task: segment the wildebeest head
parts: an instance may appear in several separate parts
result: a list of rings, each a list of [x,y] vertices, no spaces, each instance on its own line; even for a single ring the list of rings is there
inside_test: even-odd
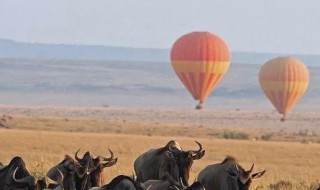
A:
[[[267,170],[260,171],[262,172],[253,173],[254,165],[253,163],[251,167],[249,170],[246,170],[241,166],[237,163],[235,159],[231,157],[227,157],[224,162],[229,161],[233,162],[234,163],[234,167],[232,167],[227,171],[229,175],[230,179],[232,179],[236,182],[239,189],[240,190],[249,190],[251,184],[253,180],[257,179],[263,176],[266,171]]]
[[[80,165],[84,166],[94,158],[94,155],[92,154],[88,151],[84,154],[82,158],[79,158],[78,154],[80,150],[81,149],[78,149],[75,154],[75,158],[80,164]]]
[[[93,159],[92,158],[93,168],[91,172],[90,171],[91,182],[93,186],[98,186],[102,185],[101,179],[104,168],[109,167],[110,167],[116,164],[118,159],[116,158],[114,158],[114,156],[113,152],[109,149],[108,149],[111,155],[112,156],[108,157],[99,156]]]
[[[114,158],[114,153],[109,149],[108,149],[111,155],[110,157],[99,156],[95,157],[94,155],[89,152],[86,152],[82,158],[79,158],[77,154],[78,154],[79,150],[76,152],[75,157],[81,165],[90,163],[89,164],[89,168],[88,171],[89,177],[88,175],[88,180],[90,180],[90,186],[100,186],[102,185],[101,180],[102,182],[101,176],[102,178],[102,173],[104,168],[113,166],[117,162],[117,158]]]
[[[188,187],[188,183],[190,170],[194,160],[196,160],[200,159],[204,156],[205,152],[206,151],[202,149],[202,145],[199,142],[195,141],[198,144],[199,148],[199,149],[195,151],[193,150],[185,151],[175,150],[170,147],[169,148],[169,149],[172,153],[176,159],[177,164],[179,169],[179,178],[182,178],[183,184],[187,185]]]

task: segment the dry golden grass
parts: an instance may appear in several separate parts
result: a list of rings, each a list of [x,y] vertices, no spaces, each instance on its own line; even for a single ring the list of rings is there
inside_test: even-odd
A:
[[[248,168],[253,161],[256,165],[256,170],[268,169],[266,175],[254,184],[255,189],[264,189],[271,184],[283,181],[274,189],[305,189],[317,181],[320,170],[319,164],[320,144],[310,144],[271,142],[228,140],[176,137],[140,136],[136,135],[85,133],[55,132],[24,130],[0,130],[0,142],[1,146],[0,159],[3,163],[8,163],[12,157],[18,155],[24,158],[29,168],[43,174],[50,167],[62,160],[65,154],[73,155],[79,147],[83,151],[88,150],[97,155],[103,155],[107,154],[107,148],[111,148],[119,158],[118,163],[113,167],[107,168],[105,178],[106,182],[118,174],[126,174],[131,175],[133,169],[132,165],[135,158],[141,153],[152,147],[157,147],[162,146],[171,139],[175,139],[179,141],[185,149],[193,149],[197,147],[193,140],[200,140],[206,150],[206,156],[201,160],[195,162],[192,170],[191,181],[195,178],[200,170],[209,164],[220,162],[227,155],[233,155],[238,158],[240,162],[244,167]]]
[[[0,129],[0,161],[7,164],[12,157],[19,155],[24,158],[30,170],[36,175],[42,176],[49,168],[62,160],[65,154],[73,155],[77,149],[81,148],[82,152],[89,150],[96,155],[107,155],[107,148],[111,148],[119,158],[118,163],[105,171],[105,182],[120,174],[132,175],[134,159],[143,152],[151,148],[162,146],[172,139],[178,140],[185,149],[193,149],[197,147],[193,140],[200,141],[206,150],[206,154],[204,158],[194,163],[190,180],[194,179],[202,168],[209,164],[221,162],[226,155],[234,155],[246,169],[254,162],[257,170],[267,169],[267,174],[253,184],[253,189],[294,190],[315,190],[318,184],[320,169],[319,163],[320,157],[320,144],[307,142],[320,142],[319,127],[320,115],[316,113],[310,114],[297,114],[285,123],[280,123],[275,114],[270,119],[268,114],[258,112],[232,111],[204,111],[198,112],[182,110],[152,110],[98,109],[28,108],[0,107],[0,112],[6,115],[0,118],[1,122],[5,122],[10,129]],[[222,138],[236,138],[248,140],[227,140]],[[275,142],[277,141],[297,141],[295,142]]]
[[[208,125],[183,124],[183,125],[175,124],[169,124],[159,121],[155,123],[148,121],[148,118],[144,119],[140,119],[140,121],[130,121],[123,119],[114,120],[114,119],[83,117],[80,118],[76,117],[60,118],[62,117],[44,117],[19,115],[9,116],[5,115],[0,118],[1,120],[5,120],[10,129],[37,130],[72,132],[108,133],[115,134],[130,134],[152,136],[168,136],[173,135],[178,136],[195,138],[199,137],[204,138],[242,139],[249,140],[287,141],[291,142],[314,143],[320,143],[320,134],[308,128],[304,128],[294,132],[292,131],[288,132],[284,130],[265,128],[259,127],[255,128],[235,127],[215,127]]]

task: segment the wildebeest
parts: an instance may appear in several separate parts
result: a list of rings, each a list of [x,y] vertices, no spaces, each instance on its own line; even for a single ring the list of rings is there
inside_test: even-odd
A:
[[[50,169],[47,173],[46,175],[51,179],[55,181],[61,181],[59,171],[62,173],[63,177],[62,181],[61,182],[64,190],[76,190],[75,178],[75,174],[80,175],[85,175],[78,170],[81,170],[80,166],[78,166],[74,159],[68,155],[66,155],[63,161],[58,164]]]
[[[108,184],[101,187],[95,187],[89,189],[91,190],[144,190],[144,188],[133,178],[124,175],[120,175],[115,178]]]
[[[192,165],[194,160],[201,159],[204,155],[206,151],[202,149],[202,145],[196,141],[200,149],[196,151],[188,150],[190,151],[184,151],[176,141],[169,141],[166,146],[160,148],[152,149],[144,153],[137,158],[134,163],[134,169],[137,176],[137,180],[142,183],[152,179],[154,180],[163,179],[166,172],[169,172],[171,176],[173,176],[176,181],[182,180],[184,185],[188,186],[189,174]],[[174,156],[176,160],[179,173],[177,177],[173,172],[168,171],[173,168],[168,167],[171,158],[168,156],[168,152]]]
[[[6,166],[0,170],[0,189],[3,190],[16,190],[20,189],[31,190],[38,190],[37,183],[37,178],[31,176],[25,165],[24,161],[19,157],[14,157],[7,166]]]
[[[7,166],[3,167],[0,171],[0,189],[3,190],[38,190],[46,188],[51,184],[58,186],[59,182],[54,181],[47,178],[47,177],[43,178],[43,180],[39,180],[35,177],[31,175],[30,174],[26,167],[24,162],[21,157],[14,157]]]
[[[256,173],[252,173],[254,168],[254,163],[251,168],[247,171],[242,167],[238,163],[234,157],[229,156],[224,159],[225,160],[221,163],[210,165],[205,168],[200,172],[198,176],[198,180],[202,183],[207,190],[249,190],[252,180],[259,178],[264,175],[266,170]]]
[[[98,187],[102,185],[102,173],[104,169],[104,168],[113,166],[117,162],[117,158],[114,158],[114,153],[109,149],[108,149],[111,155],[110,157],[106,157],[100,156],[95,157],[94,155],[87,151],[82,158],[79,158],[78,155],[79,149],[75,154],[75,159],[83,166],[88,164],[88,169],[87,173],[83,176],[79,177],[80,176],[76,176],[76,184],[77,190],[86,190],[92,187]]]

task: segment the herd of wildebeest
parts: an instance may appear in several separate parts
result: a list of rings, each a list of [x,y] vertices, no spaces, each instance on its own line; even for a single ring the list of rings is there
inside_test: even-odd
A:
[[[21,157],[15,157],[6,165],[0,164],[0,190],[99,190],[167,190],[171,189],[176,190],[248,190],[253,180],[257,179],[265,174],[265,170],[260,172],[254,173],[254,164],[247,170],[240,166],[234,157],[228,156],[221,162],[205,167],[199,174],[192,184],[188,184],[190,170],[194,161],[200,159],[205,155],[205,151],[200,143],[196,141],[199,147],[199,150],[183,150],[177,141],[170,141],[163,147],[151,149],[140,155],[134,162],[134,174],[131,176],[120,175],[111,180],[108,184],[102,184],[103,178],[102,172],[105,168],[110,167],[116,164],[118,159],[114,157],[114,153],[109,149],[111,157],[95,156],[87,151],[82,157],[78,155],[79,149],[73,158],[67,154],[62,161],[50,169],[41,180],[31,175],[27,169],[25,163]]]

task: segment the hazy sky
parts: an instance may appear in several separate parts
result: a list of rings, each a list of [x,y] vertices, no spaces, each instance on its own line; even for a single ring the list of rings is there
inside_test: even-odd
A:
[[[196,0],[64,0],[0,0],[0,38],[6,38],[20,41],[58,43],[89,44],[120,46],[170,48],[175,39],[185,33],[206,30],[219,35],[225,39],[233,51],[245,51],[312,54],[320,54],[320,0]]]

